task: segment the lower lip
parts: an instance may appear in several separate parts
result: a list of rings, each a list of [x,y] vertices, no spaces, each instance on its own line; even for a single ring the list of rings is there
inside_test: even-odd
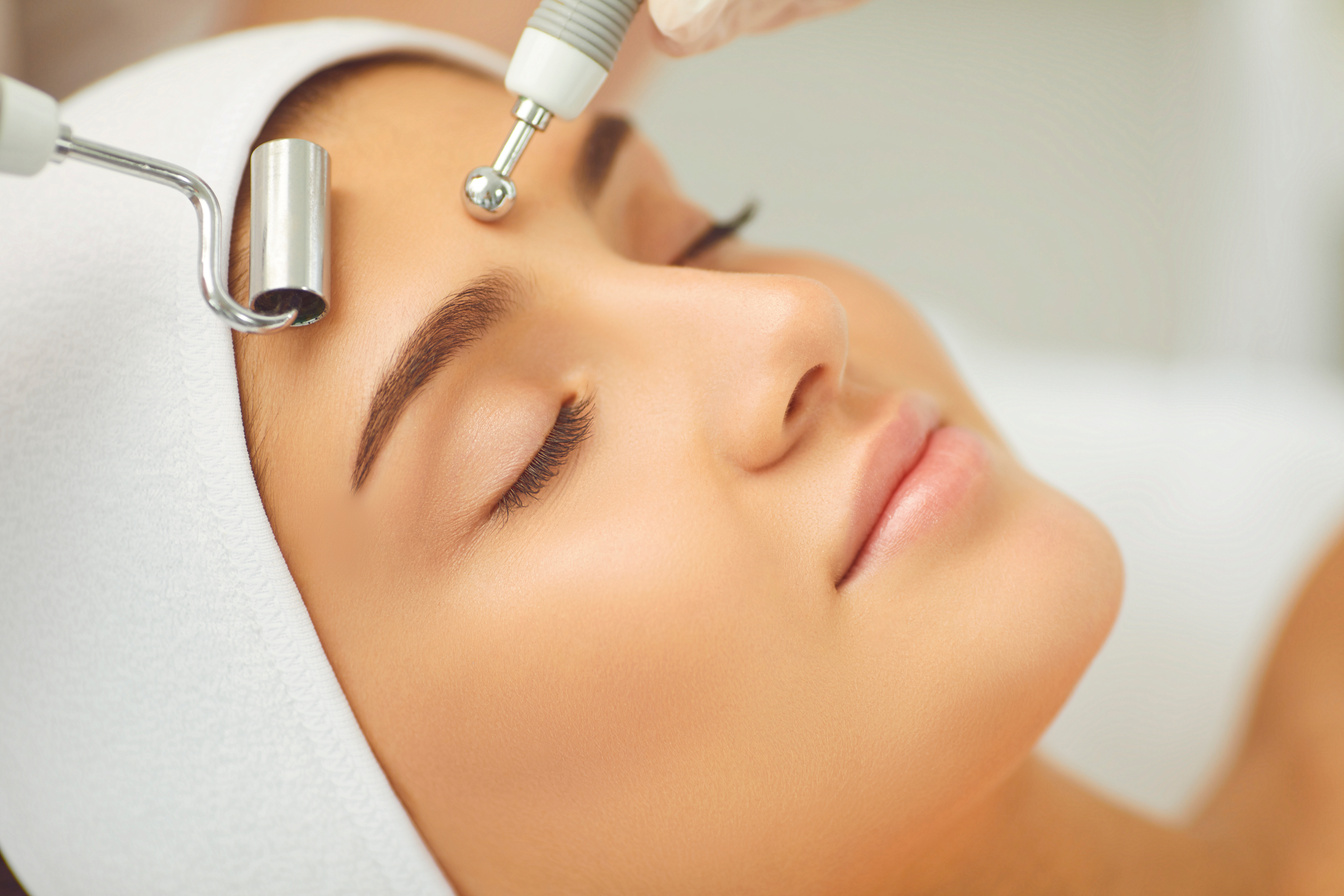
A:
[[[990,462],[986,443],[975,432],[956,426],[944,426],[932,433],[918,462],[901,481],[889,499],[862,548],[847,578],[849,582],[863,576],[867,570],[900,553],[920,536],[952,518],[969,500],[977,484],[983,480]]]

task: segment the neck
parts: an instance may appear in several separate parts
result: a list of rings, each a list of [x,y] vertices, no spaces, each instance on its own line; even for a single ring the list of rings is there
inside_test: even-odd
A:
[[[985,800],[961,818],[904,873],[894,893],[933,896],[937,894],[1087,894],[1091,896],[1120,896],[1128,894],[1187,896],[1252,894],[1260,892],[1241,857],[1231,858],[1225,847],[1178,827],[1161,824],[1108,800],[1034,756]]]

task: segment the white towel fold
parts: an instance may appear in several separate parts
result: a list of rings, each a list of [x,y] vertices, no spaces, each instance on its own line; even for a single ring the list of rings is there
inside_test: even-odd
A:
[[[171,189],[68,162],[29,180],[0,180],[0,848],[33,896],[52,894],[444,894],[452,891],[381,771],[335,679],[264,515],[245,448],[230,333],[202,301],[196,283],[197,228],[191,205]],[[213,185],[229,219],[251,144],[279,99],[313,73],[347,59],[396,50],[420,51],[499,76],[505,61],[497,53],[452,36],[368,20],[326,20],[239,33],[166,53],[96,84],[65,103],[62,118],[82,136],[182,164]]]

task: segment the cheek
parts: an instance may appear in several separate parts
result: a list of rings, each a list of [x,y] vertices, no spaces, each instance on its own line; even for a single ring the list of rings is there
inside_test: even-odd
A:
[[[567,842],[569,849],[609,853],[626,837],[632,858],[648,853],[655,830],[634,836],[636,826],[652,823],[651,806],[673,807],[704,782],[714,754],[740,755],[741,708],[754,700],[804,635],[785,577],[757,539],[714,495],[690,491],[681,483],[605,481],[570,493],[555,507],[567,509],[519,538],[511,556],[485,558],[482,573],[459,594],[439,631],[415,650],[420,683],[398,715],[414,724],[403,724],[392,760],[408,789],[452,810],[416,818],[427,835],[448,845],[452,855],[517,855],[519,839]]]
[[[732,530],[701,514],[697,529],[679,526],[675,509],[646,499],[632,503],[648,513],[575,523],[558,521],[507,563],[498,564],[456,637],[463,636],[464,673],[473,679],[461,710],[468,717],[494,719],[502,737],[474,738],[459,745],[481,763],[480,781],[542,776],[573,799],[594,775],[614,781],[682,740],[698,738],[711,723],[716,688],[729,676],[741,629],[734,620],[748,584],[731,573],[739,542]]]

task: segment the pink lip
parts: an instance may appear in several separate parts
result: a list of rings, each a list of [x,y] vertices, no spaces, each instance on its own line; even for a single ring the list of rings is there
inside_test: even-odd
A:
[[[857,494],[847,553],[852,559],[840,581],[841,586],[856,579],[872,565],[899,552],[906,545],[953,510],[988,463],[987,446],[974,432],[955,426],[941,426],[938,409],[930,398],[916,392],[901,403],[896,416],[874,437]]]

